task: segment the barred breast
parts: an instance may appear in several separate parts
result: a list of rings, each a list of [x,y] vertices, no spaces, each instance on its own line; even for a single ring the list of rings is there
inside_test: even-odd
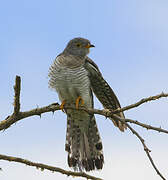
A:
[[[87,70],[83,67],[83,64],[84,60],[77,57],[76,58],[69,56],[59,55],[55,60],[50,69],[49,74],[50,79],[49,82],[49,87],[56,90],[59,96],[60,101],[66,100],[66,101],[70,103],[72,102],[74,103],[77,97],[81,96],[85,102],[85,104],[88,108],[92,106],[90,94],[90,81],[89,79]]]

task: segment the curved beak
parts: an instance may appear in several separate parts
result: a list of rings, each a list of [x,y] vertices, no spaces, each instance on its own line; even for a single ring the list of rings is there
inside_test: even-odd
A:
[[[91,49],[91,47],[95,47],[95,46],[91,44],[90,47]]]
[[[91,48],[96,46],[93,46],[95,45],[89,44],[85,46],[87,47],[85,48]]]

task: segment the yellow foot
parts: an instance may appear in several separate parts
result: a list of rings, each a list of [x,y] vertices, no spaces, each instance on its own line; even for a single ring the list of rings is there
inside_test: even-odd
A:
[[[64,106],[66,101],[65,100],[63,101],[62,102],[60,106],[60,109],[63,110],[61,111],[65,113]]]
[[[81,97],[80,95],[76,100],[76,109],[80,108],[79,107],[79,103],[81,99],[81,105],[85,104],[84,103],[84,101]]]

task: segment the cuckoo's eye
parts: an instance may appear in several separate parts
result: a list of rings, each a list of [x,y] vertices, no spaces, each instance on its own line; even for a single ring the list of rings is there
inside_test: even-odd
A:
[[[81,47],[81,44],[79,43],[76,44],[77,47]]]

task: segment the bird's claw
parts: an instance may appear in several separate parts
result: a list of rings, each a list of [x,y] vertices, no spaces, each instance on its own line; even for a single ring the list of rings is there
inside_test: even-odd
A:
[[[76,109],[80,108],[79,107],[80,99],[81,101],[81,105],[84,105],[84,101],[80,95],[76,100]]]
[[[65,113],[64,107],[65,103],[65,99],[64,102],[63,100],[60,106],[60,109],[63,110],[61,111]]]

